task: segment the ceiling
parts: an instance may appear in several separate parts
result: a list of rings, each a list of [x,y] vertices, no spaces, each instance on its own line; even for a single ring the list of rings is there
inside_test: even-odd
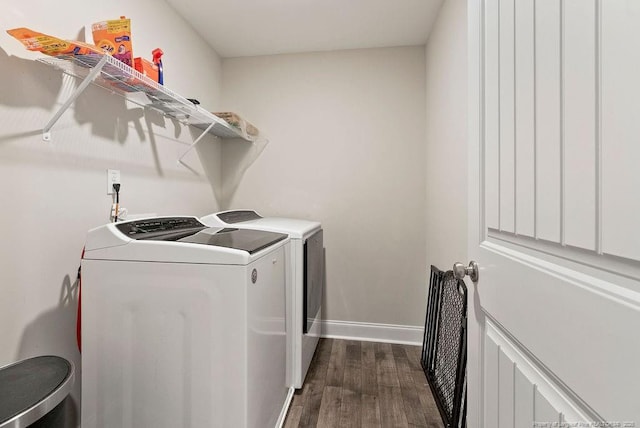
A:
[[[443,0],[167,0],[223,58],[363,48],[424,45]]]

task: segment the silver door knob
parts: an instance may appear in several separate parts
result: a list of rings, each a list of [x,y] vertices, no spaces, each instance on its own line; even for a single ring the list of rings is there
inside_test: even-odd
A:
[[[477,282],[479,277],[479,270],[478,263],[474,261],[470,261],[469,265],[466,268],[462,263],[458,262],[453,265],[453,272],[455,278],[461,280],[467,275],[469,276],[472,282]]]

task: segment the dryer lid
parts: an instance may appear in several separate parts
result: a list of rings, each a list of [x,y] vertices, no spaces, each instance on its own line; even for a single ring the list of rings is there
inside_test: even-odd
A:
[[[254,211],[250,210],[231,210],[212,214],[203,217],[199,220],[205,224],[212,227],[235,227],[247,229],[261,230],[287,234],[292,239],[305,239],[322,228],[319,222],[300,219],[296,219],[275,217],[268,217],[264,218]]]

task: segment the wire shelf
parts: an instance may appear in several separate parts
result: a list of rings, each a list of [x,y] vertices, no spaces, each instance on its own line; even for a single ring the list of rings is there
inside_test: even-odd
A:
[[[163,86],[118,60],[108,55],[92,54],[88,55],[63,56],[39,58],[38,61],[56,68],[68,75],[81,79],[86,79],[94,68],[106,57],[99,74],[90,83],[125,97],[132,102],[146,108],[151,108],[177,120],[184,124],[196,127],[224,139],[231,138],[239,138],[249,142],[243,135],[240,129],[236,129],[220,118],[194,104],[185,98]]]

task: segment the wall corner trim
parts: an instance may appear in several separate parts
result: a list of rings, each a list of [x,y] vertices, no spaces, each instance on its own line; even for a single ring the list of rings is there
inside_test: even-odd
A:
[[[324,320],[322,323],[322,337],[327,338],[377,342],[413,345],[419,346],[423,344],[424,326],[412,326],[370,323],[330,320]]]

